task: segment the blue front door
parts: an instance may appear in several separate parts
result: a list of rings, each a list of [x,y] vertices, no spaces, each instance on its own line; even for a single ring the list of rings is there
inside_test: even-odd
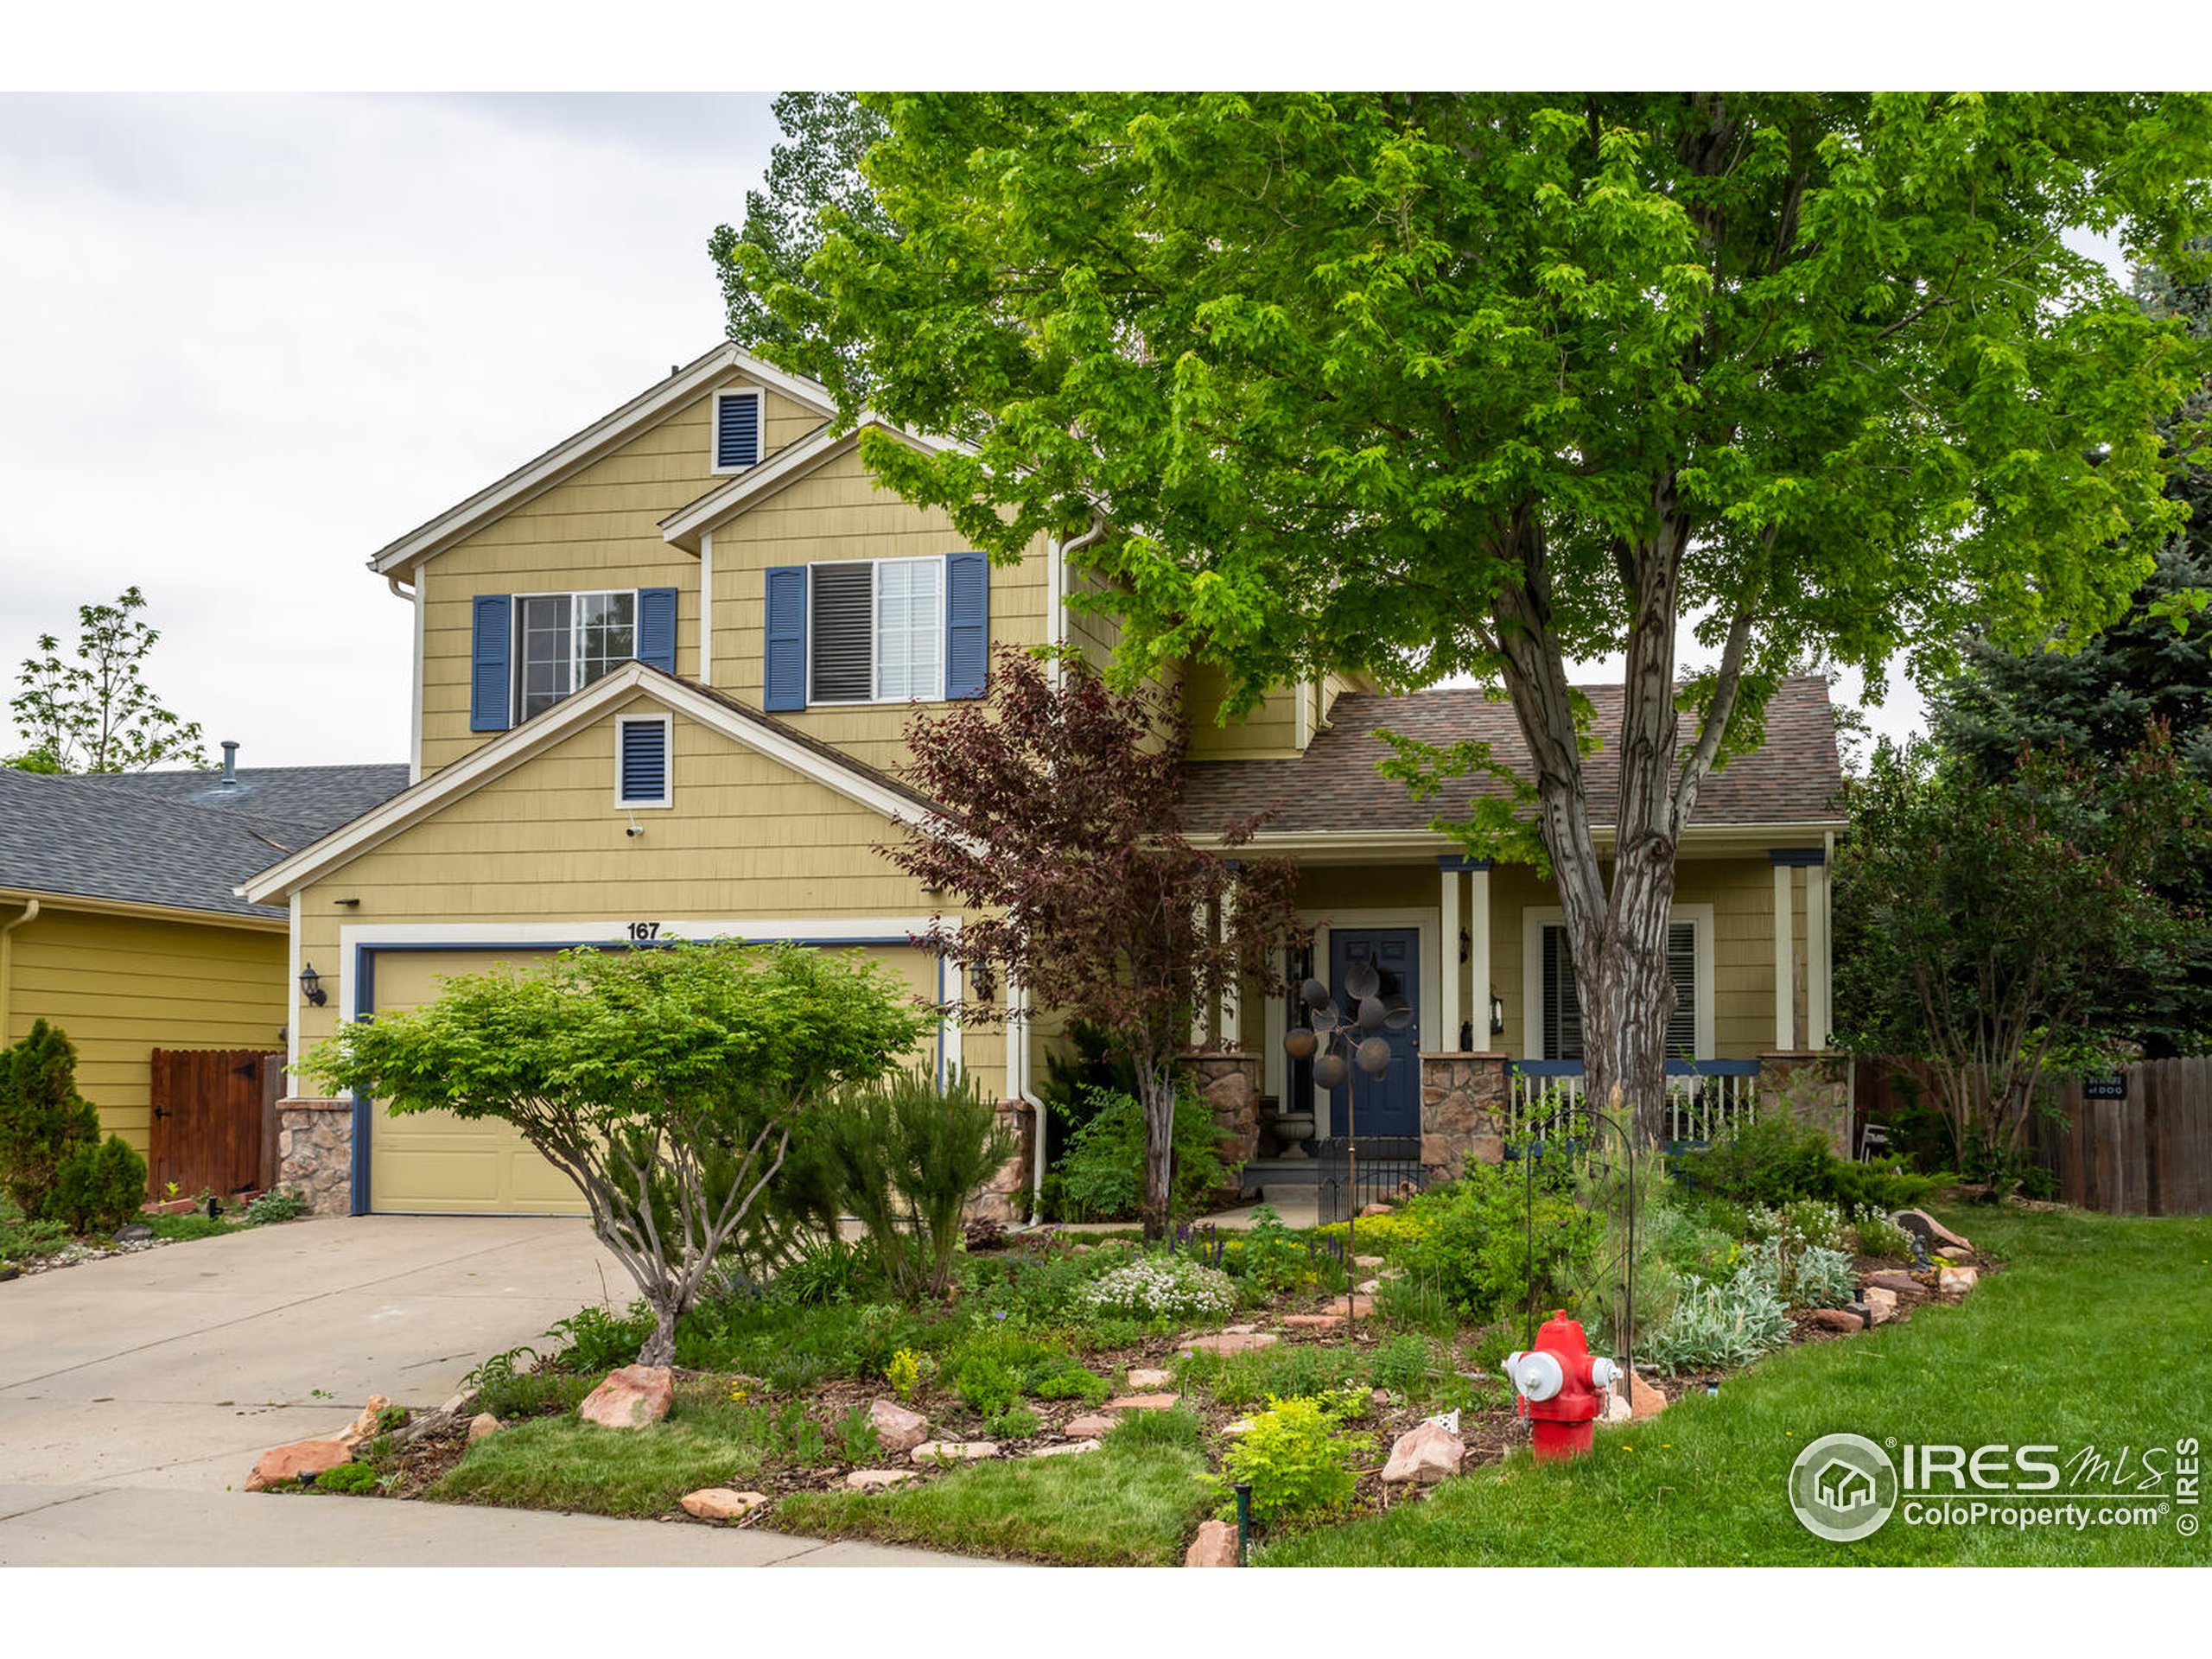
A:
[[[1357,1135],[1417,1135],[1420,1132],[1419,933],[1417,929],[1332,929],[1330,934],[1330,984],[1337,1001],[1349,1019],[1357,1007],[1345,990],[1345,976],[1356,963],[1370,963],[1380,976],[1380,995],[1387,1004],[1402,995],[1414,1012],[1414,1019],[1402,1029],[1386,1029],[1381,1033],[1392,1046],[1391,1065],[1381,1078],[1372,1078],[1355,1067],[1351,1083],[1331,1091],[1329,1135],[1342,1136],[1357,1130]],[[1347,1102],[1347,1089],[1357,1090],[1356,1099]]]

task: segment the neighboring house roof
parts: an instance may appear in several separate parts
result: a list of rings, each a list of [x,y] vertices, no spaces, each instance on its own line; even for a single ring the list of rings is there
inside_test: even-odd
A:
[[[1477,794],[1503,798],[1503,786],[1486,777],[1452,781],[1430,800],[1416,802],[1404,784],[1377,773],[1375,764],[1390,752],[1372,734],[1377,728],[1440,746],[1471,739],[1491,742],[1495,758],[1533,780],[1529,754],[1511,708],[1477,689],[1439,689],[1401,696],[1345,694],[1333,705],[1328,727],[1295,759],[1192,762],[1185,767],[1185,820],[1195,830],[1210,832],[1243,817],[1273,810],[1262,835],[1420,830]],[[1784,679],[1768,705],[1763,746],[1707,777],[1690,822],[1698,827],[1843,823],[1837,802],[1842,780],[1826,678],[1809,675]],[[1593,829],[1611,827],[1618,812],[1618,770],[1601,753],[1585,762],[1589,816]],[[1581,688],[1596,707],[1595,732],[1608,741],[1618,732],[1624,690],[1618,685]],[[1681,737],[1685,747],[1695,737],[1694,723],[1685,720]]]
[[[640,693],[893,820],[939,811],[931,802],[897,779],[728,694],[633,660],[478,747],[462,758],[381,804],[361,818],[277,861],[264,859],[238,882],[241,893],[267,902],[300,888],[430,817],[447,804],[512,771]]]
[[[0,887],[27,893],[272,919],[283,912],[238,898],[233,887],[273,858],[304,847],[406,786],[408,766],[401,765],[241,769],[228,786],[214,771],[53,776],[0,769]]]
[[[734,370],[828,418],[836,406],[818,384],[778,369],[725,340],[614,410],[371,556],[370,566],[378,574],[396,575],[439,553],[621,445],[636,434],[699,397]]]

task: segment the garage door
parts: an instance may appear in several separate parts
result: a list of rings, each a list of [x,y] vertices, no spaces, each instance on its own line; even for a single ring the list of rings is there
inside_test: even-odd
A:
[[[537,1154],[511,1126],[494,1119],[465,1120],[442,1110],[394,1116],[378,1107],[371,1113],[369,1208],[380,1212],[490,1214],[583,1214],[588,1208],[574,1182]],[[436,997],[444,977],[486,971],[504,963],[523,971],[546,955],[523,947],[473,950],[381,950],[375,958],[375,997],[378,1012],[411,1008]],[[868,952],[892,967],[916,993],[935,1000],[938,963],[933,957],[910,947],[883,947]]]

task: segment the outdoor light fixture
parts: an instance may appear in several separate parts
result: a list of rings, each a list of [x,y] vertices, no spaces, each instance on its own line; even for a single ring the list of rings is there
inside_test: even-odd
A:
[[[988,1002],[994,1000],[995,990],[995,976],[989,963],[978,961],[970,965],[970,976],[975,996],[979,1001]]]
[[[318,1007],[324,1006],[327,1000],[327,993],[321,987],[319,976],[310,963],[303,968],[299,976],[299,982],[303,996],[310,1005]]]
[[[1502,1034],[1505,1028],[1505,1014],[1503,1003],[1493,988],[1490,1000],[1490,1029],[1492,1035]]]

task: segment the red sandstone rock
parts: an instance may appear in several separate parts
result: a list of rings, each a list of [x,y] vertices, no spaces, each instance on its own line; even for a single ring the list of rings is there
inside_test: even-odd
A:
[[[1187,1550],[1185,1564],[1185,1567],[1235,1567],[1237,1564],[1237,1544],[1236,1527],[1230,1523],[1218,1520],[1209,1520],[1202,1523],[1198,1535]]]
[[[317,1475],[353,1460],[352,1448],[337,1440],[310,1440],[274,1448],[261,1455],[248,1478],[245,1490],[256,1492],[286,1479]]]
[[[613,1371],[577,1408],[582,1420],[611,1428],[633,1429],[649,1427],[665,1418],[672,1403],[672,1375],[670,1368],[632,1365]]]

